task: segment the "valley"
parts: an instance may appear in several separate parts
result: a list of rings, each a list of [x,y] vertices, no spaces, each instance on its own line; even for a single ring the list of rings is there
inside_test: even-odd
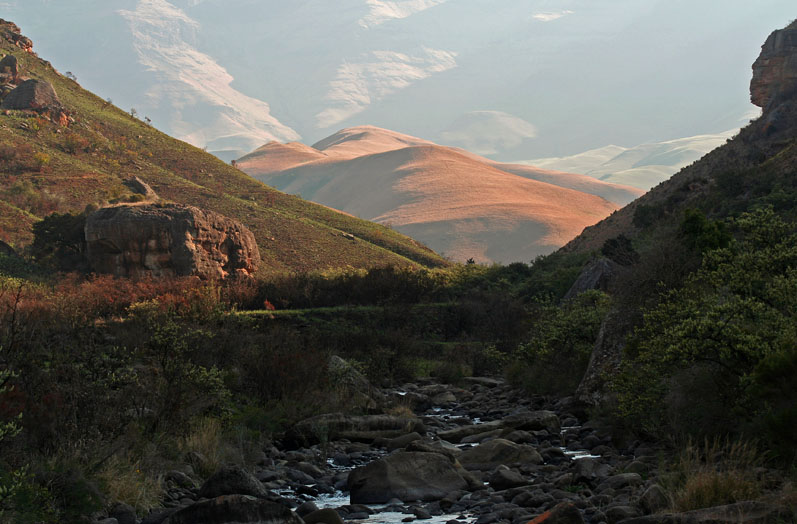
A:
[[[778,524],[797,521],[797,380],[797,20],[771,32],[753,63],[749,94],[762,114],[731,136],[648,142],[636,148],[592,150],[585,155],[547,157],[542,167],[502,161],[373,125],[351,125],[307,146],[290,133],[276,136],[267,118],[249,146],[258,148],[232,163],[157,130],[149,119],[83,89],[73,74],[59,73],[15,23],[0,19],[0,429],[0,524],[394,524],[427,520],[439,524]],[[387,29],[455,8],[454,1],[347,2],[352,11],[325,10],[365,31]],[[195,21],[166,0],[125,1],[120,14],[156,30],[183,54]],[[692,162],[648,191],[600,179],[606,175]],[[449,139],[482,119],[510,123],[531,139],[532,129],[508,116],[482,113],[447,130]],[[577,14],[574,10],[527,13],[534,23],[551,24]],[[180,2],[181,8],[215,13],[218,2]],[[143,57],[173,48],[144,37]],[[693,157],[715,140],[723,142],[699,159]],[[496,131],[487,146],[505,143],[506,135]],[[555,164],[592,175],[547,169]],[[429,49],[430,61],[451,59]],[[155,68],[191,80],[161,63]],[[215,90],[230,94],[222,76]],[[347,72],[373,71],[353,63]]]

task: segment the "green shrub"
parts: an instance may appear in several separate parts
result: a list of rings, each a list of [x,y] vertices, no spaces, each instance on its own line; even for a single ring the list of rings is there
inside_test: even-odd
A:
[[[511,381],[529,391],[540,393],[573,394],[586,369],[601,324],[609,309],[609,296],[599,291],[593,290],[581,294],[574,299],[561,305],[547,304],[541,306],[531,332],[529,340],[519,345],[514,354],[515,362],[511,365],[509,377]]]

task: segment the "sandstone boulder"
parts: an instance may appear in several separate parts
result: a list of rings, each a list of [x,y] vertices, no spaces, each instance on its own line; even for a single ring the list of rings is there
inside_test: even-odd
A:
[[[797,89],[797,21],[793,23],[784,29],[774,31],[767,39],[762,48],[761,53],[753,65],[753,77],[750,84],[751,98],[752,103],[763,108],[767,108],[773,100],[777,100],[779,96],[793,94]]]
[[[19,67],[17,58],[13,55],[5,55],[0,62],[0,83],[18,84],[20,79],[19,76]]]
[[[145,182],[136,176],[135,176],[123,181],[123,184],[129,188],[133,193],[141,195],[148,201],[157,201],[159,198],[156,192]]]
[[[390,439],[415,432],[422,434],[427,430],[418,418],[384,415],[354,416],[339,413],[333,413],[315,416],[299,422],[288,430],[285,440],[287,444],[297,446],[307,446],[324,441],[330,441],[342,439],[348,439],[353,441],[370,442],[378,438],[385,438]]]
[[[246,523],[269,524],[303,524],[303,520],[288,508],[278,503],[267,501],[244,495],[227,495],[196,503],[182,509],[172,514],[166,521],[170,524],[242,524]]]
[[[424,501],[439,500],[454,491],[466,489],[469,484],[455,464],[449,458],[437,453],[407,452],[398,452],[354,470],[349,474],[348,485],[352,504],[385,503],[395,498],[406,502],[420,500]]]
[[[27,110],[61,112],[61,104],[51,83],[41,80],[31,79],[23,82],[9,93],[4,99],[0,108],[14,110]]]
[[[126,277],[139,277],[198,276],[202,278],[224,278],[235,275],[250,276],[256,269],[260,261],[260,255],[254,236],[249,229],[236,221],[216,213],[180,204],[147,204],[143,205],[124,205],[102,208],[87,217],[85,232],[88,259],[94,271]]]

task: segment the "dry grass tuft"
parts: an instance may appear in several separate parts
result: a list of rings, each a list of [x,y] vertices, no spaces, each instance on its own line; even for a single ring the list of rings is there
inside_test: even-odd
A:
[[[408,405],[401,405],[396,405],[386,410],[385,413],[389,415],[398,417],[407,418],[414,418],[415,415]]]
[[[106,492],[110,500],[117,500],[133,506],[136,510],[140,514],[151,508],[159,505],[164,494],[164,488],[161,476],[152,473],[142,468],[140,461],[134,460],[129,457],[116,455],[108,460],[97,475],[106,488]]]
[[[756,471],[764,462],[764,455],[753,442],[714,439],[713,441],[706,440],[700,445],[689,441],[672,468],[667,486],[670,490],[674,511],[686,511],[734,503],[739,501],[755,499],[762,495],[762,487],[757,477]]]
[[[191,432],[177,442],[179,450],[186,456],[194,457],[191,461],[196,472],[204,478],[208,477],[218,470],[221,465],[223,458],[222,424],[220,420],[211,418],[201,418],[192,427]]]

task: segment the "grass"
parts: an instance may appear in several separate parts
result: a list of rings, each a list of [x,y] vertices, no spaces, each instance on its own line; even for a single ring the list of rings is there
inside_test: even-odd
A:
[[[221,465],[223,461],[223,434],[221,420],[207,417],[199,420],[194,424],[190,432],[178,442],[178,448],[184,456],[191,456],[196,457],[192,464],[198,474],[205,478],[213,474]]]
[[[63,104],[76,120],[66,129],[48,121],[19,111],[0,116],[0,144],[8,151],[28,152],[12,162],[0,160],[0,195],[3,201],[10,201],[6,193],[15,182],[28,181],[35,190],[26,203],[0,206],[0,223],[3,240],[18,246],[31,242],[30,225],[50,212],[82,211],[87,204],[99,204],[131,194],[121,182],[134,174],[148,183],[164,199],[211,210],[241,221],[255,233],[263,259],[261,274],[273,274],[285,271],[305,271],[347,266],[362,268],[390,265],[439,267],[447,265],[446,261],[423,245],[388,228],[276,191],[202,150],[167,136],[85,90],[75,82],[60,75],[47,63],[3,41],[0,52],[17,56],[25,75],[51,82]],[[40,168],[34,157],[38,154],[49,155],[50,163]]]
[[[689,441],[671,468],[669,473],[665,478],[664,487],[669,491],[672,502],[672,509],[676,511],[687,511],[729,504],[741,501],[755,499],[763,495],[763,487],[756,474],[756,469],[764,465],[765,457],[755,444],[747,441],[713,440],[706,439],[701,445]]]
[[[146,471],[139,462],[128,457],[114,456],[107,461],[98,476],[105,489],[105,492],[110,500],[123,502],[135,508],[140,515],[159,504],[164,494],[164,487],[162,478],[158,475]]]

